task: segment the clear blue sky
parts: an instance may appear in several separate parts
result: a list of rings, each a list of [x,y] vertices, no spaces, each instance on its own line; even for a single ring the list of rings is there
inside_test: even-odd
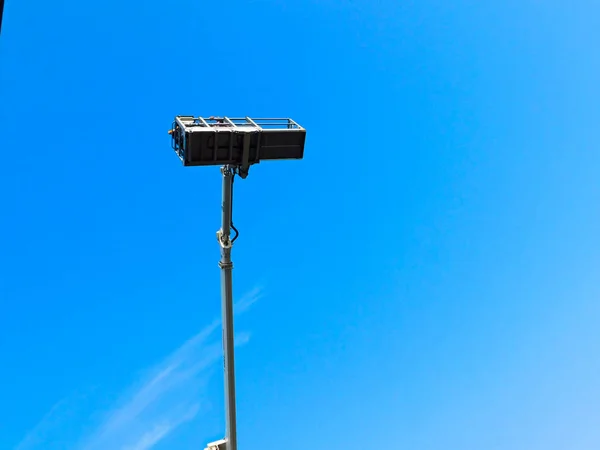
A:
[[[0,450],[195,450],[223,435],[218,248],[214,235],[219,225],[220,175],[217,168],[182,168],[166,134],[175,115],[290,116],[309,130],[304,161],[254,166],[248,179],[236,183],[235,222],[241,233],[234,250],[235,296],[245,304],[236,319],[240,449],[285,449],[536,450],[600,449],[600,292],[599,83],[600,8],[591,2],[382,0],[99,2],[7,2],[0,51]]]

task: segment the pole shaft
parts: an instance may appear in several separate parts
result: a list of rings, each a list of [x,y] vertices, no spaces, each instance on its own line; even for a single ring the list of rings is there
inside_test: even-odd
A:
[[[232,187],[234,172],[230,166],[224,166],[221,170],[223,176],[222,195],[222,222],[219,239],[221,247],[221,259],[219,265],[221,269],[222,324],[223,330],[224,374],[227,450],[237,450],[236,410],[235,391],[234,344],[233,299],[232,276],[233,265],[231,259],[231,238],[230,240],[232,217]]]

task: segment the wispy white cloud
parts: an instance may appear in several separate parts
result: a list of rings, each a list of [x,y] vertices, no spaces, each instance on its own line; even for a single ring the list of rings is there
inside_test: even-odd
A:
[[[49,432],[60,424],[61,419],[67,414],[69,402],[65,398],[55,404],[50,410],[42,419],[27,435],[17,446],[14,450],[26,450],[44,447],[44,442]]]
[[[124,450],[149,450],[180,424],[192,419],[197,414],[198,410],[196,405],[189,410],[188,414],[184,416],[179,420],[175,422],[166,422],[154,425],[152,429],[146,432],[132,445],[124,447]]]
[[[149,450],[184,423],[193,419],[203,406],[201,402],[203,389],[207,381],[210,367],[223,356],[220,339],[209,340],[211,336],[220,326],[220,320],[215,320],[169,355],[127,390],[100,423],[81,439],[79,444],[70,448],[77,450]],[[33,450],[46,447],[44,436],[57,417],[62,416],[60,401],[47,415],[26,437],[14,450]],[[234,308],[236,314],[244,312],[262,296],[262,289],[256,288],[244,295]],[[242,345],[249,340],[249,334],[236,334],[236,345]]]
[[[263,291],[262,287],[255,287],[240,299],[235,305],[234,309],[236,314],[240,314],[244,312],[249,309],[252,305],[263,297]]]
[[[138,442],[133,445],[125,447],[125,450],[146,450],[151,448],[171,431],[173,425],[167,424],[156,425],[153,429],[147,432],[142,436]]]

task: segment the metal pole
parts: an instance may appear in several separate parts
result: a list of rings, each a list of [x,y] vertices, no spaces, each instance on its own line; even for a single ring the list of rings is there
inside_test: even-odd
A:
[[[221,272],[222,320],[223,333],[224,369],[226,427],[226,450],[237,450],[236,413],[235,390],[234,351],[233,295],[232,288],[232,273],[233,265],[231,259],[231,252],[232,242],[230,238],[232,222],[232,186],[234,174],[233,166],[226,165],[220,169],[223,175],[222,194],[222,222],[221,229],[216,233],[221,249],[221,258],[219,264]]]

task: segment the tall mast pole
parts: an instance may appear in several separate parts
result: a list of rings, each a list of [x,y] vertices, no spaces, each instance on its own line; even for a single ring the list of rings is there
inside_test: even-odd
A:
[[[234,356],[234,328],[231,248],[239,234],[232,221],[233,181],[236,174],[243,179],[247,177],[250,166],[264,160],[286,160],[303,158],[306,135],[306,130],[290,118],[259,118],[253,119],[249,117],[233,118],[211,116],[207,118],[190,116],[176,116],[169,133],[171,137],[171,146],[185,166],[221,166],[222,182],[222,220],[221,227],[217,234],[217,239],[221,248],[221,257],[219,264],[221,271],[222,321],[223,335],[225,407],[226,421],[226,438],[209,443],[205,450],[237,450],[236,405]],[[231,239],[231,230],[235,231],[235,236]]]
[[[237,450],[236,409],[235,386],[234,351],[233,295],[232,280],[233,264],[231,260],[231,253],[232,243],[231,236],[232,220],[233,180],[235,173],[235,168],[230,165],[226,165],[221,168],[222,178],[222,222],[221,229],[216,233],[221,249],[221,258],[219,264],[221,271],[222,322],[223,332],[224,371],[226,429],[226,450]]]

